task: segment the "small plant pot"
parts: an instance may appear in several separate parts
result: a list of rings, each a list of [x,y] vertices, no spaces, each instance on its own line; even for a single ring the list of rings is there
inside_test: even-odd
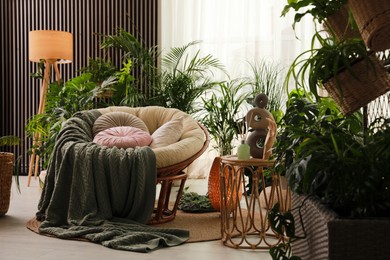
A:
[[[344,70],[334,77],[323,83],[324,87],[332,98],[333,98],[340,107],[343,114],[347,115],[356,111],[378,97],[390,90],[390,78],[389,74],[385,69],[382,63],[373,54],[369,58],[372,62],[371,64],[364,60],[358,62],[352,65],[353,76],[350,71]]]
[[[12,181],[13,168],[14,160],[14,155],[13,153],[9,153],[1,152],[0,155],[0,217],[4,215],[8,212],[10,201],[10,197]]]

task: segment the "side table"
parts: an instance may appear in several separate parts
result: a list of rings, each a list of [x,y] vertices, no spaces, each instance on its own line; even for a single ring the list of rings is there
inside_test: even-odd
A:
[[[221,156],[220,179],[221,213],[221,229],[222,241],[224,245],[234,248],[259,249],[267,249],[282,242],[285,238],[274,233],[270,227],[268,219],[268,211],[278,201],[282,210],[288,210],[291,204],[291,196],[287,186],[282,183],[282,178],[272,171],[275,161],[252,158],[248,160],[240,160],[235,156]],[[252,185],[250,195],[244,190],[248,184],[248,175],[252,175]],[[273,183],[267,187],[266,179],[270,180]],[[258,192],[261,186],[261,194]]]

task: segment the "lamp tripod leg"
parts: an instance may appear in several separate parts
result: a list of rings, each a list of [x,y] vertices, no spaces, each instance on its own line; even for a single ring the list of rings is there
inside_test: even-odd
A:
[[[30,160],[28,176],[27,185],[28,188],[30,185],[31,179],[33,172],[33,168],[34,170],[34,178],[36,179],[38,174],[39,168],[39,166],[40,156],[36,154],[36,149],[41,146],[41,145],[40,141],[41,137],[39,133],[35,133],[33,139],[33,148]],[[43,114],[45,105],[46,101],[46,97],[48,88],[48,83],[50,78],[50,74],[51,66],[53,62],[46,61],[45,65],[45,69],[44,76],[41,88],[40,99],[39,107],[38,110],[37,114]]]

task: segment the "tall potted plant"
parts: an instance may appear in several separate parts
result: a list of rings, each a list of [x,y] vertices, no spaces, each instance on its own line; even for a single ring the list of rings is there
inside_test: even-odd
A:
[[[367,232],[377,232],[378,236],[386,234],[390,229],[390,177],[388,169],[390,165],[390,134],[389,119],[379,119],[372,124],[367,132],[363,132],[363,124],[361,114],[357,113],[347,116],[342,115],[336,105],[328,99],[322,99],[316,103],[301,95],[295,94],[290,97],[286,113],[283,119],[282,131],[276,146],[276,154],[278,154],[277,169],[279,173],[285,175],[293,192],[293,207],[301,209],[292,211],[297,228],[302,218],[306,238],[293,241],[293,254],[312,259],[324,258],[335,259],[356,259],[357,254],[367,258],[389,252],[381,239],[377,240],[373,237],[364,237]],[[302,237],[302,228],[296,233]],[[340,242],[344,247],[339,247]]]
[[[201,111],[200,120],[207,129],[215,144],[214,148],[218,150],[220,155],[215,158],[212,164],[209,175],[208,184],[208,196],[214,209],[219,210],[220,208],[220,195],[219,191],[220,183],[220,156],[229,155],[231,154],[234,147],[233,141],[242,132],[239,122],[245,114],[243,111],[243,106],[250,93],[243,90],[246,85],[247,87],[248,82],[240,79],[237,79],[226,82],[219,83],[217,87],[210,95],[211,96],[202,97],[203,105],[203,111]]]

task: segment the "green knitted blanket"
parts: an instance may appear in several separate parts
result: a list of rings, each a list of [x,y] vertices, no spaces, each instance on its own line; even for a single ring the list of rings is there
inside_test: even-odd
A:
[[[57,139],[52,158],[49,165],[42,194],[38,206],[37,219],[43,221],[39,229],[40,233],[50,234],[60,238],[71,239],[86,239],[103,245],[110,248],[141,252],[146,252],[164,246],[174,246],[185,242],[189,236],[189,232],[185,230],[158,228],[144,225],[150,218],[153,211],[156,191],[156,158],[152,150],[148,147],[121,149],[104,147],[93,143],[92,127],[94,122],[101,114],[96,110],[82,111],[71,119],[67,120]]]

